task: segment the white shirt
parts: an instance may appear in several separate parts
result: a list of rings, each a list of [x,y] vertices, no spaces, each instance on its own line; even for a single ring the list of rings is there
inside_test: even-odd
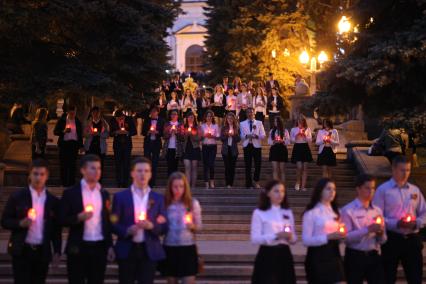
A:
[[[266,115],[266,104],[267,98],[260,95],[257,95],[253,100],[253,106],[255,113],[258,112],[260,112]],[[260,104],[263,106],[258,106],[258,104]]]
[[[214,98],[214,102],[216,106],[222,106],[223,104],[223,102],[224,94],[220,93],[215,93]]]
[[[234,137],[228,137],[228,141],[227,144],[228,146],[232,146],[233,138]],[[232,125],[229,125],[229,130],[227,131],[232,131],[230,132],[234,133],[234,129]]]
[[[77,141],[78,139],[77,135],[75,119],[69,119],[67,115],[66,121],[66,125],[65,128],[69,128],[72,130],[68,133],[65,133],[64,136],[64,141],[73,141],[71,140]]]
[[[169,149],[176,149],[176,134],[174,133],[172,133],[169,139],[168,148]],[[174,122],[171,121],[170,124],[172,127],[173,125],[176,127],[176,131],[178,128],[179,121],[178,123],[178,121]]]
[[[284,129],[284,135],[280,134],[279,136],[282,141],[283,141],[285,145],[289,145],[290,143],[290,137],[289,133],[287,129]],[[271,135],[273,131],[273,129],[271,129],[268,136],[268,144],[272,146],[275,139],[277,139],[277,132],[279,131],[276,131],[274,136],[272,139]]]
[[[338,231],[339,227],[339,223],[337,214],[332,210],[331,206],[327,206],[319,202],[314,208],[304,213],[303,218],[302,239],[304,246],[321,246],[327,244],[328,240],[327,235],[334,232]]]
[[[179,102],[180,101],[172,99],[168,102],[167,106],[167,110],[172,110],[176,109],[178,110],[180,109]]]
[[[252,131],[250,131],[250,123],[248,119],[242,122],[241,121],[240,130],[240,134],[242,142],[243,147],[247,147],[249,143],[252,143],[255,148],[261,148],[261,142],[265,137],[266,136],[265,132],[264,127],[261,121],[255,120],[253,120],[252,125]],[[246,138],[246,135],[248,135],[251,134],[258,135],[258,138]]]
[[[303,131],[304,129],[305,136],[304,136],[299,135],[296,139],[296,136],[301,132],[301,128],[297,127],[295,127],[291,129],[290,134],[290,138],[292,143],[308,143],[312,142],[312,132],[310,128],[302,129]]]
[[[235,111],[236,109],[236,105],[237,97],[234,95],[230,96],[229,94],[226,98],[226,104],[228,108],[228,110],[230,110]]]
[[[157,127],[158,117],[157,119],[152,119],[151,122],[150,130],[151,128],[152,127],[153,127],[155,131],[156,130],[158,131]],[[150,137],[151,140],[155,140],[156,139],[156,135],[155,134],[151,134]]]
[[[205,145],[216,145],[217,141],[215,138],[219,138],[220,137],[220,133],[219,128],[217,124],[212,124],[208,125],[207,123],[203,123],[201,126],[201,129],[203,136],[209,132],[211,133],[214,138],[203,138],[202,144]]]
[[[342,220],[344,223],[347,231],[347,235],[345,241],[347,246],[352,249],[363,251],[379,250],[381,244],[383,244],[386,240],[386,233],[385,230],[382,236],[377,236],[376,233],[369,233],[368,226],[376,222],[376,218],[379,217],[383,218],[381,209],[371,204],[367,207],[364,206],[361,201],[357,198],[342,208],[341,214]]]
[[[273,95],[272,98],[273,96],[273,101],[275,104],[276,105],[271,108],[273,109],[269,111],[273,113],[278,113],[279,111],[277,108],[278,103],[277,99],[277,95]]]
[[[101,190],[101,186],[98,182],[94,189],[90,189],[88,185],[84,179],[81,180],[82,195],[83,201],[83,210],[87,205],[91,205],[93,208],[93,216],[89,219],[84,222],[84,226],[83,241],[100,241],[104,239],[102,232],[102,218],[101,214],[102,210],[102,196],[100,190]]]
[[[290,242],[292,244],[296,242],[297,238],[293,214],[290,209],[284,209],[278,206],[270,206],[272,207],[265,211],[259,209],[255,209],[252,216],[251,225],[251,242],[254,244],[272,246],[280,244],[289,244],[288,240],[282,239],[276,240],[276,234],[283,231],[288,226],[292,235]]]
[[[44,188],[40,195],[37,192],[37,191],[30,186],[29,188],[30,190],[32,201],[32,207],[36,213],[35,221],[34,219],[28,229],[26,238],[25,243],[33,245],[39,245],[43,243],[44,218],[44,213],[46,197],[46,191]]]
[[[146,219],[148,216],[148,208],[149,194],[152,188],[148,187],[143,190],[138,188],[134,185],[132,185],[131,188],[133,198],[133,202],[135,218],[135,223],[139,221],[139,217],[141,213],[141,212],[145,212]],[[141,243],[145,241],[144,230],[140,228],[137,232],[137,234],[133,236],[133,242],[137,243]]]
[[[324,129],[322,129],[318,131],[318,132],[316,140],[316,145],[320,146],[319,147],[319,151],[318,152],[319,154],[323,151],[324,147],[331,147],[334,153],[338,152],[337,151],[337,147],[339,144],[339,138],[338,133],[336,129],[332,129],[328,131]],[[326,144],[323,139],[328,136],[329,136],[330,138],[330,142]]]

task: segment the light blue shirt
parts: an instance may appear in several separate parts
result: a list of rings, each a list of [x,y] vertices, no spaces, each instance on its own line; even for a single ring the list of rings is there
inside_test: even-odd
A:
[[[373,199],[373,204],[381,209],[384,215],[387,229],[394,232],[402,234],[409,234],[418,232],[420,228],[424,227],[426,223],[426,205],[424,197],[419,188],[413,184],[407,183],[400,188],[392,177],[391,179],[379,186]],[[415,230],[397,228],[398,221],[405,217],[408,213],[416,217],[417,226]]]
[[[382,245],[387,239],[385,231],[381,236],[376,235],[376,233],[369,233],[368,226],[376,222],[376,217],[383,217],[382,210],[378,207],[371,204],[367,207],[364,206],[361,201],[357,198],[341,209],[341,217],[347,230],[347,235],[345,240],[347,247],[357,250],[364,251],[378,250],[381,243]]]

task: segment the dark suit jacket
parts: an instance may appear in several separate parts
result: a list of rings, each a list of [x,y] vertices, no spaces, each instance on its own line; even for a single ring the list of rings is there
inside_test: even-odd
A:
[[[132,190],[129,188],[126,190],[116,193],[113,200],[112,214],[117,217],[117,221],[113,225],[113,233],[117,235],[117,240],[115,246],[115,250],[117,259],[126,259],[128,256],[132,246],[132,237],[127,234],[129,227],[135,224],[135,219],[133,199]],[[164,259],[166,256],[159,237],[167,233],[168,224],[159,224],[155,221],[159,215],[166,217],[167,215],[163,196],[155,192],[151,191],[149,194],[147,218],[149,220],[153,223],[154,227],[152,230],[145,230],[144,234],[147,253],[149,257],[152,261],[158,261]]]
[[[277,106],[276,106],[278,111],[282,111],[284,107],[284,105],[283,98],[279,95],[277,95]],[[269,111],[273,109],[272,104],[273,100],[273,96],[271,95],[272,96],[268,96],[267,105],[267,111],[269,114]]]
[[[26,217],[29,209],[32,208],[32,199],[29,187],[24,187],[26,188],[14,192],[9,198],[3,212],[1,223],[3,228],[11,231],[11,234],[8,246],[9,253],[13,256],[18,256],[22,254],[23,249],[27,235],[28,229],[20,227],[19,222]],[[54,253],[61,254],[61,228],[57,216],[59,204],[59,199],[54,196],[46,190],[46,199],[44,209],[43,248],[43,255],[46,260],[50,261],[52,254],[52,246]]]
[[[84,222],[78,221],[78,214],[83,212],[83,200],[81,184],[79,181],[76,185],[65,190],[60,203],[59,218],[62,225],[69,228],[67,244],[65,250],[66,254],[79,254],[83,240],[84,228]],[[110,195],[105,189],[101,189],[102,201],[102,210],[101,214],[102,218],[102,233],[107,247],[111,247],[112,245],[111,225],[110,218]]]
[[[229,128],[224,126],[224,127],[221,128],[221,133],[220,138],[222,142],[222,146],[221,153],[223,155],[227,155],[238,156],[239,153],[238,148],[238,144],[241,140],[241,138],[239,132],[235,133],[237,134],[233,136],[232,140],[231,153],[229,153],[228,148],[228,139],[229,137],[227,135],[229,131]]]
[[[183,93],[184,88],[183,85],[180,81],[177,83],[174,82],[176,81],[172,81],[170,84],[170,92],[175,91],[179,94]],[[181,90],[176,90],[178,88]]]
[[[64,131],[66,127],[66,120],[67,114],[64,114],[57,122],[54,129],[54,135],[58,136],[58,146],[60,147],[62,144],[64,140]],[[76,116],[75,119],[77,137],[77,141],[79,145],[79,147],[83,147],[83,146],[82,125],[80,121]]]
[[[165,124],[164,120],[160,117],[158,117],[156,129],[158,132],[155,136],[155,140],[151,140],[151,135],[147,133],[150,129],[151,125],[151,118],[148,118],[144,120],[142,128],[142,134],[145,138],[144,139],[144,148],[149,147],[152,145],[158,149],[161,149],[162,144],[161,139],[163,135],[164,125]]]
[[[272,88],[270,81],[269,80],[265,82],[265,88],[267,93],[269,94],[271,92]],[[273,80],[274,82],[274,87],[276,87],[280,93],[280,86],[277,80]]]
[[[136,126],[133,118],[126,116],[125,119],[125,127],[128,132],[129,132],[128,135],[116,135],[116,131],[121,129],[120,128],[117,121],[115,117],[112,117],[110,123],[110,137],[114,137],[113,146],[114,149],[121,146],[127,147],[130,150],[132,147],[132,139],[131,137],[136,135],[137,133]]]

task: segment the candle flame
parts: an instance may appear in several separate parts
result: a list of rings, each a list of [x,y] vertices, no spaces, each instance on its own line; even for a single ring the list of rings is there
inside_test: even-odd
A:
[[[190,213],[186,213],[188,214],[185,214],[185,223],[187,224],[192,223],[192,215]]]
[[[35,208],[31,208],[28,210],[27,217],[33,221],[36,219],[37,215]]]
[[[93,205],[89,204],[87,206],[86,204],[85,211],[87,213],[95,211],[94,210],[94,209]]]
[[[146,212],[143,211],[142,213],[141,211],[138,217],[138,220],[141,221],[145,221],[146,219]]]
[[[343,234],[346,232],[346,229],[344,224],[340,224],[339,227],[339,232]]]
[[[376,218],[376,224],[380,224],[378,225],[382,224],[383,221],[381,217],[380,216]]]
[[[284,232],[289,233],[291,232],[291,230],[290,226],[286,225],[285,224],[284,231]]]

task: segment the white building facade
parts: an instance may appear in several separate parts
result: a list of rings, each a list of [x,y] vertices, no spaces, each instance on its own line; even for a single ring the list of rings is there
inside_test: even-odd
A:
[[[170,55],[171,59],[171,63],[178,72],[198,72],[203,71],[202,65],[203,63],[202,56],[205,46],[204,41],[207,34],[207,30],[204,26],[206,18],[203,8],[207,6],[206,1],[199,1],[183,0],[181,4],[181,9],[184,11],[178,17],[175,22],[173,28],[169,30],[169,35],[166,40],[171,49]]]

